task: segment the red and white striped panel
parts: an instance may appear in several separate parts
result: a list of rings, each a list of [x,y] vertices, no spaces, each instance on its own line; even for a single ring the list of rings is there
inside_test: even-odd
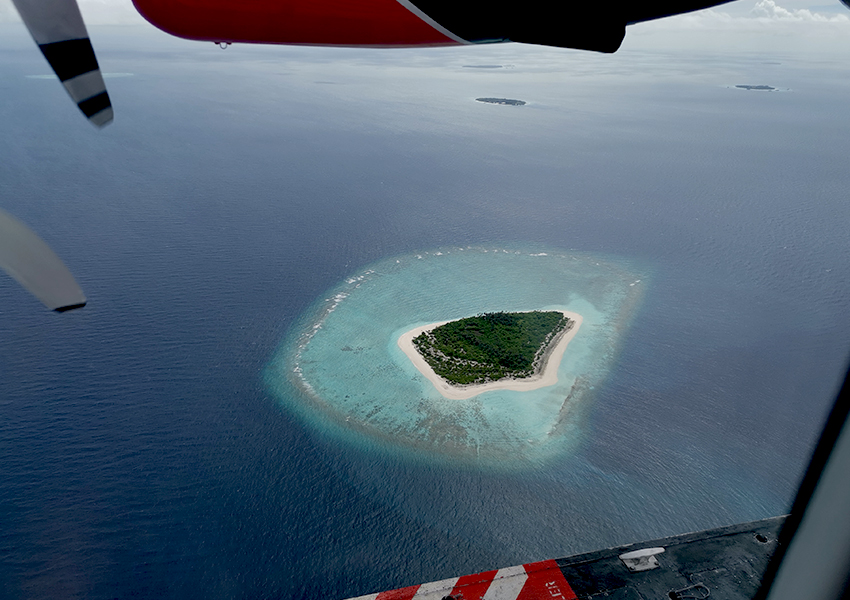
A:
[[[434,582],[359,597],[350,600],[441,600],[448,596],[456,600],[575,600],[576,596],[553,559],[529,564]]]

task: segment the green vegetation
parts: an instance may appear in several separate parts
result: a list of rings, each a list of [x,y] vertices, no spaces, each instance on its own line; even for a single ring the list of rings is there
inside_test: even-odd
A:
[[[508,378],[525,378],[534,374],[551,341],[563,330],[571,327],[573,323],[558,311],[508,312],[481,314],[451,322],[419,335],[413,341],[414,346],[439,376],[454,384],[476,384]]]

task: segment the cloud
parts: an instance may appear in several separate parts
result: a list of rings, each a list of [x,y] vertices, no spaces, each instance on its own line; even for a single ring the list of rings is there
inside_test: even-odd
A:
[[[800,9],[788,9],[778,5],[774,0],[758,0],[749,12],[741,14],[735,14],[719,9],[707,9],[652,22],[652,24],[672,28],[691,28],[702,29],[723,27],[752,28],[757,25],[777,22],[782,23],[828,23],[850,25],[850,10],[845,13],[825,14],[804,8]]]
[[[751,11],[751,18],[781,21],[850,23],[850,17],[846,14],[833,14],[827,15],[806,9],[787,9],[777,5],[773,0],[759,0]]]
[[[735,3],[718,8],[704,10],[632,26],[628,30],[623,48],[655,50],[684,49],[718,52],[746,52],[753,51],[799,55],[810,52],[845,57],[850,53],[846,42],[850,37],[850,12],[838,6],[840,12],[824,13],[808,8],[786,8],[777,4],[775,0],[758,0],[749,7]]]

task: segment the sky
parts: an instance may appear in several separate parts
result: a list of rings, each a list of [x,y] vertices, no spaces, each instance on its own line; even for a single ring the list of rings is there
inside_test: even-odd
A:
[[[698,51],[714,50],[735,51],[758,50],[807,51],[850,54],[850,10],[838,1],[816,0],[739,0],[715,8],[629,27],[621,50],[641,50],[661,48],[680,48]],[[88,25],[146,25],[146,21],[141,17],[129,0],[79,0],[79,6]],[[21,22],[11,0],[0,0],[0,22]]]
[[[823,4],[821,0],[810,2],[806,0],[759,0],[755,2],[740,0],[714,8],[629,27],[622,49],[644,49],[664,47],[701,51],[766,51],[836,53],[847,54],[850,35],[850,10],[837,1],[832,4]]]

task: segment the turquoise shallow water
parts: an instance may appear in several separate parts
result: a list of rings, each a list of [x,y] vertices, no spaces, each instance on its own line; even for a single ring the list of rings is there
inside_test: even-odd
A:
[[[585,254],[505,248],[446,248],[383,260],[357,272],[316,302],[284,341],[268,367],[267,380],[278,398],[310,423],[355,443],[377,444],[387,449],[405,449],[426,455],[507,466],[544,459],[563,453],[581,434],[578,408],[591,399],[612,365],[623,329],[627,327],[646,283],[646,273],[621,260]],[[492,390],[466,400],[446,399],[413,365],[396,344],[399,337],[411,328],[437,321],[452,320],[484,312],[538,310],[576,311],[585,319],[560,363],[557,384],[529,391]]]

